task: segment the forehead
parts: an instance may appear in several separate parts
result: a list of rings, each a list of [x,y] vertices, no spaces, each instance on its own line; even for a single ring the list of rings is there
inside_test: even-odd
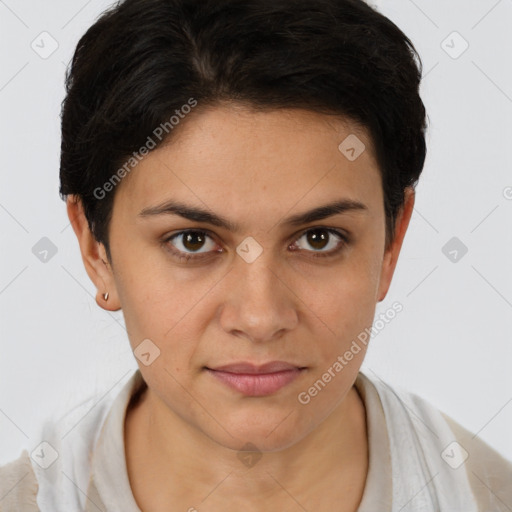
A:
[[[177,198],[223,208],[229,207],[231,213],[242,212],[245,205],[260,208],[280,205],[289,209],[300,202],[303,206],[341,197],[378,204],[382,202],[381,180],[371,139],[365,129],[345,119],[298,109],[286,109],[263,111],[232,105],[226,105],[197,110],[183,120],[177,130],[160,146],[146,155],[122,181],[116,192],[115,203],[129,209],[141,209],[172,198]]]

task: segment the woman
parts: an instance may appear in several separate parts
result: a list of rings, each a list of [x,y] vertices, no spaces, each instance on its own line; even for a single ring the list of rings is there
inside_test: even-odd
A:
[[[393,23],[360,0],[213,0],[124,0],[103,15],[80,40],[69,73],[62,117],[61,189],[89,277],[96,286],[98,306],[111,311],[122,309],[130,342],[139,367],[115,400],[99,403],[97,396],[43,429],[40,446],[0,469],[0,510],[48,511],[291,510],[359,512],[512,510],[512,463],[424,400],[360,372],[377,303],[386,298],[414,205],[414,191],[425,161],[425,109],[418,92],[422,66],[411,42]],[[402,309],[397,302],[389,310],[390,318]]]

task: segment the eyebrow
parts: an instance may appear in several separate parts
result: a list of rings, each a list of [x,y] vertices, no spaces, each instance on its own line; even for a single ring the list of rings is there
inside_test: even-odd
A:
[[[199,207],[189,205],[173,200],[169,200],[159,205],[145,208],[137,216],[145,218],[163,215],[176,215],[192,221],[206,223],[235,232],[241,231],[241,226],[231,221],[224,217]],[[282,224],[290,226],[296,226],[322,220],[335,215],[351,212],[369,213],[369,209],[366,205],[359,201],[347,199],[341,199],[289,217],[283,220]]]

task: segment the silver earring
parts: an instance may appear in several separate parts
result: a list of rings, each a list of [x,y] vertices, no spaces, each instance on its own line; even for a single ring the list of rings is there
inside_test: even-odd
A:
[[[104,295],[103,293],[103,299],[106,301],[108,301],[109,294],[107,291]]]

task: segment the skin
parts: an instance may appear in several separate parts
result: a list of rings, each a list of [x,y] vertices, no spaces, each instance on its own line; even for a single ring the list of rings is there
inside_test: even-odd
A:
[[[136,501],[142,511],[185,510],[232,511],[300,510],[331,511],[333,502],[343,511],[356,511],[362,497],[368,469],[368,451],[365,406],[353,385],[365,355],[364,347],[306,406],[297,401],[298,395],[312,386],[374,319],[376,303],[386,297],[414,205],[414,190],[406,189],[406,202],[397,220],[394,242],[386,249],[383,192],[371,141],[366,131],[338,118],[301,110],[257,112],[232,104],[205,109],[184,120],[168,143],[149,153],[117,186],[109,232],[112,261],[108,261],[104,246],[93,239],[79,201],[71,195],[66,204],[88,274],[97,288],[97,304],[110,311],[122,308],[132,349],[148,338],[159,348],[160,354],[148,367],[136,359],[148,389],[125,416],[125,445],[129,478]],[[229,388],[203,369],[240,361],[262,362],[282,360],[307,368],[298,378],[270,396],[249,397]],[[241,225],[237,232],[170,214],[141,217],[139,212],[171,199],[206,209]],[[345,198],[361,201],[367,210],[350,211],[298,226],[285,225],[288,217]],[[351,133],[365,143],[366,149],[354,162],[346,158],[337,147]],[[250,264],[235,252],[246,237],[253,237],[264,251]],[[331,228],[350,235],[346,245],[335,235],[315,246],[308,234],[312,228]],[[243,464],[237,455],[247,442],[255,445],[262,456],[251,468]],[[187,245],[183,235],[166,242],[161,240],[186,229],[199,229],[212,237]],[[198,260],[180,261],[170,253],[172,249],[207,257]],[[314,258],[317,253],[333,253],[338,246],[342,248],[335,256]],[[108,291],[108,302],[101,296]]]

